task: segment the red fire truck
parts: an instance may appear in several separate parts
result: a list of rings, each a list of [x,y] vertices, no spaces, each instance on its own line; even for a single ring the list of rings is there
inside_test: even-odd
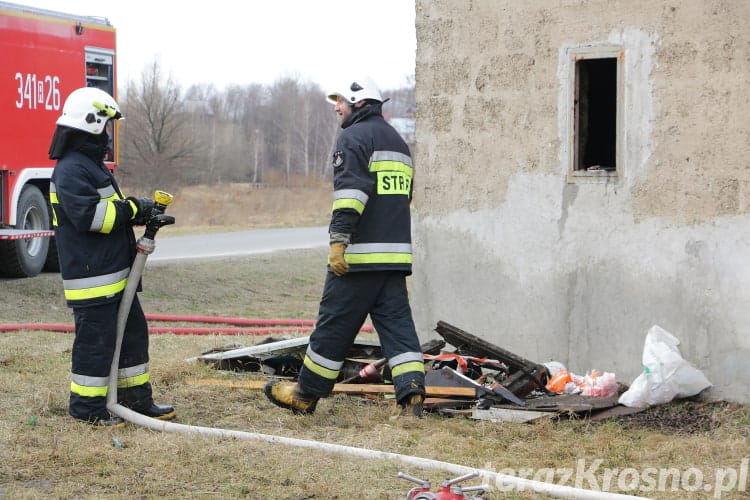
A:
[[[0,277],[34,277],[43,270],[59,271],[51,223],[51,218],[48,200],[49,182],[55,162],[48,159],[48,152],[56,121],[60,115],[64,101],[73,90],[85,86],[96,86],[116,98],[116,58],[115,29],[106,18],[75,15],[24,6],[0,1]],[[117,140],[106,163],[109,168],[115,168]]]

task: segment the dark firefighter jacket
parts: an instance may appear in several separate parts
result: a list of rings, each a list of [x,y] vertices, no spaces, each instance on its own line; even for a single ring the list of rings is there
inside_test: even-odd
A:
[[[412,194],[413,167],[408,146],[394,128],[385,121],[381,113],[381,104],[372,104],[356,110],[347,122],[342,124],[343,130],[337,140],[333,161],[334,181],[334,199],[329,230],[331,234],[350,234],[350,243],[345,250],[345,259],[349,266],[349,272],[380,270],[401,270],[410,275],[412,262],[410,205]]]
[[[53,225],[65,295],[68,305],[72,307],[94,305],[118,300],[126,285],[131,265],[136,255],[135,237],[130,221],[134,210],[125,202],[111,172],[102,163],[98,163],[79,151],[70,151],[58,160],[51,177],[50,200],[53,211]]]

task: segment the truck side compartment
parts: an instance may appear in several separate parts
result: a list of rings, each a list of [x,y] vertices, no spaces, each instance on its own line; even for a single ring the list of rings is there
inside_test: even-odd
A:
[[[116,31],[106,18],[70,14],[4,2],[0,2],[0,276],[16,278],[33,276],[43,271],[59,271],[51,223],[52,214],[49,204],[49,182],[55,162],[48,159],[49,144],[65,99],[75,89],[86,86],[100,88],[116,98]],[[105,161],[114,170],[117,157],[117,128],[112,153]]]

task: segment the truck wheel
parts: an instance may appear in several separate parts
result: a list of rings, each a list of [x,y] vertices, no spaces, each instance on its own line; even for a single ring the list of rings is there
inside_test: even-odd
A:
[[[49,244],[49,239],[45,236],[25,239],[0,241],[0,274],[10,278],[33,277],[40,273],[46,263]],[[40,189],[32,185],[27,185],[22,190],[18,204],[17,229],[38,230],[50,230],[50,217],[47,202]]]

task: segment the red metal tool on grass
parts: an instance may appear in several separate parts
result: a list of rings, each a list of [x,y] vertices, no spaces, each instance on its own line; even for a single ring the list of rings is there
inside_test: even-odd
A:
[[[422,480],[399,471],[398,477],[419,484],[420,486],[413,488],[406,494],[406,500],[481,500],[481,497],[475,496],[466,496],[465,493],[480,491],[482,492],[489,491],[489,485],[482,485],[467,487],[455,486],[460,482],[479,476],[479,472],[474,472],[449,480],[443,481],[440,488],[433,493],[430,489],[430,481]]]

